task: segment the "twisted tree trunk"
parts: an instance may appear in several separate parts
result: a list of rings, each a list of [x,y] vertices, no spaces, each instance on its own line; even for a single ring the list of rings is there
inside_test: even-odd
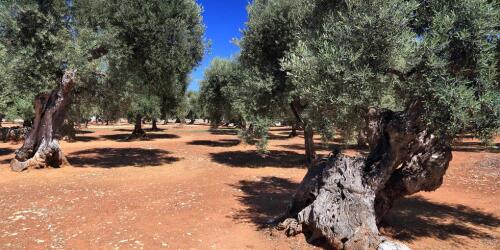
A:
[[[322,160],[313,168],[309,169],[292,200],[291,204],[280,226],[289,235],[304,233],[309,242],[323,241],[335,249],[377,249],[384,239],[379,235],[377,224],[389,210],[396,199],[421,191],[433,191],[440,186],[452,155],[448,140],[439,139],[426,128],[419,119],[421,112],[419,105],[415,103],[405,112],[396,113],[386,110],[370,109],[368,116],[368,141],[371,153],[366,157],[348,157],[337,152]]]
[[[70,104],[70,92],[74,86],[76,75],[76,71],[66,71],[63,76],[60,86],[49,93],[41,94],[37,95],[35,99],[35,118],[33,123],[33,127],[31,131],[20,149],[15,152],[15,157],[10,163],[12,171],[21,171],[32,168],[60,167],[68,163],[59,145],[59,139],[61,136],[61,130],[65,116]]]

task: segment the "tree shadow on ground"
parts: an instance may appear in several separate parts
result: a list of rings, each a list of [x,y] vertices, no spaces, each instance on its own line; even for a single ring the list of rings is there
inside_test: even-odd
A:
[[[187,143],[187,144],[192,145],[206,146],[213,147],[232,147],[240,144],[241,142],[240,140],[232,139],[223,139],[218,141],[206,140],[195,140]]]
[[[238,201],[246,207],[236,212],[232,217],[235,221],[250,222],[256,225],[260,229],[266,228],[271,224],[272,220],[286,211],[288,204],[299,184],[284,178],[271,176],[263,177],[259,180],[241,180],[236,184],[230,185],[234,188],[239,189],[244,193],[238,197]]]
[[[304,155],[291,151],[284,151],[272,150],[266,154],[260,154],[252,149],[248,151],[234,151],[215,153],[210,154],[213,161],[233,167],[251,168],[268,167],[295,168],[304,168]]]
[[[94,131],[86,130],[76,130],[75,134],[78,134],[76,135],[81,134],[90,134],[94,133]]]
[[[279,131],[286,131],[291,132],[292,128],[291,130],[291,127],[286,127],[286,126],[284,127],[272,127],[268,130],[270,131],[274,131],[272,132]],[[297,131],[299,131],[298,129]]]
[[[0,148],[0,156],[8,155],[13,154],[15,150],[7,148]]]
[[[208,130],[211,134],[216,135],[236,135],[238,134],[238,130],[234,128],[213,128],[213,127]]]
[[[453,151],[470,152],[483,152],[496,153],[500,153],[500,143],[496,143],[492,145],[485,145],[484,143],[478,142],[462,142],[461,141],[453,143],[452,149]]]
[[[500,226],[500,219],[494,215],[462,205],[454,205],[435,203],[418,196],[400,200],[396,202],[394,207],[384,219],[382,223],[382,231],[392,237],[402,241],[410,242],[423,237],[429,237],[444,240],[457,236],[462,236],[474,239],[480,239],[491,240],[495,237],[489,234],[485,230],[496,228]]]
[[[126,129],[120,128],[122,129],[113,129],[113,131],[120,132],[130,132],[130,133],[134,130],[132,129]]]
[[[286,135],[285,136],[272,133],[269,133],[268,135],[268,139],[271,140],[287,140],[293,138]]]
[[[132,166],[136,167],[153,166],[158,166],[175,162],[180,160],[180,158],[169,156],[170,152],[164,150],[156,149],[132,148],[98,148],[96,149],[92,149],[75,152],[68,155],[67,157],[69,161],[73,166],[78,167],[114,168]]]
[[[172,134],[160,133],[162,134],[151,133],[147,133],[145,138],[140,139],[146,141],[162,139],[175,139],[180,138],[180,136]],[[105,138],[103,139],[111,140],[119,142],[126,142],[130,141],[129,138],[131,134],[121,134],[101,135],[100,137]]]
[[[147,132],[159,132],[167,130],[163,128],[158,128],[153,130],[152,128],[144,128],[143,130]]]
[[[75,142],[88,142],[98,140],[100,139],[98,137],[88,136],[82,136],[76,135],[74,139]]]

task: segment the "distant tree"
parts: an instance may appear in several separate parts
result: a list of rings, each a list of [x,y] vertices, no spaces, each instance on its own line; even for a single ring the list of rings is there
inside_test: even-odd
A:
[[[188,111],[187,118],[190,119],[190,124],[194,124],[196,119],[198,119],[204,117],[203,111],[199,100],[199,92],[189,91],[187,94],[187,99]]]
[[[234,115],[233,105],[230,93],[231,85],[238,85],[242,79],[241,75],[242,73],[239,69],[237,62],[216,58],[211,63],[209,68],[205,72],[204,80],[201,82],[200,101],[208,118],[215,124],[219,124],[224,120],[230,120]]]
[[[133,133],[139,136],[140,134],[145,135],[145,133],[142,127],[143,119],[152,120],[152,130],[158,130],[156,123],[157,117],[160,117],[161,112],[160,103],[160,98],[154,95],[136,94],[130,98],[131,102],[129,105],[128,113],[130,117],[135,117],[135,123],[134,130],[137,130]]]

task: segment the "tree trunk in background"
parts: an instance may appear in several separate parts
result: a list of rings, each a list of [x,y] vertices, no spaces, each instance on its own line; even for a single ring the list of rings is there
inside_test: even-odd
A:
[[[309,125],[305,125],[304,132],[305,147],[306,159],[306,163],[309,169],[313,166],[314,161],[316,158],[316,153],[314,143],[314,133],[313,128]]]
[[[63,76],[60,86],[56,89],[49,93],[37,95],[35,99],[35,116],[33,128],[20,149],[15,152],[15,158],[11,161],[10,166],[13,171],[22,171],[31,168],[60,167],[68,163],[59,146],[59,141],[61,130],[67,110],[69,109],[70,99],[70,92],[73,88],[76,75],[76,71],[66,71]]]
[[[290,139],[291,138],[298,136],[297,130],[298,124],[294,122],[293,124],[292,122],[292,126],[291,128],[292,130],[290,134],[289,135]]]
[[[151,130],[156,131],[160,130],[159,129],[157,126],[157,120],[158,119],[154,118],[152,120],[152,126]]]
[[[175,121],[175,123],[181,123],[181,120],[178,116]]]
[[[195,119],[193,119],[195,118],[191,119],[189,124],[193,125],[195,123]]]
[[[2,124],[4,116],[3,114],[0,114],[0,127],[2,127]]]
[[[441,185],[452,156],[451,152],[450,141],[445,139],[440,140],[427,129],[419,118],[422,111],[418,105],[413,105],[407,111],[395,113],[387,110],[370,109],[369,113],[367,137],[371,153],[366,157],[350,157],[338,153],[320,161],[314,168],[310,168],[301,183],[280,226],[289,235],[304,233],[309,242],[324,242],[335,249],[376,249],[384,240],[379,233],[377,224],[390,209],[395,200],[420,191],[433,191]]]
[[[131,139],[144,138],[146,135],[145,131],[142,128],[142,116],[139,114],[136,115],[136,116],[134,129],[132,133],[128,138],[129,139]]]
[[[296,125],[302,125],[304,129],[304,133],[306,161],[308,168],[312,168],[315,158],[316,160],[316,155],[314,143],[314,131],[312,127],[313,126],[308,125],[302,118],[300,114],[301,113],[304,106],[300,104],[300,100],[294,100],[294,101],[290,103],[290,107],[296,119]]]
[[[68,120],[64,122],[61,128],[61,135],[64,141],[74,141],[76,138],[76,133],[75,126],[73,121],[68,121]]]

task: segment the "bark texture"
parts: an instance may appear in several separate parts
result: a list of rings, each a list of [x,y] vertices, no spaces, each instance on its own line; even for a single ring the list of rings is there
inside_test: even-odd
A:
[[[316,158],[316,154],[314,142],[314,133],[313,128],[309,125],[306,124],[304,130],[305,149],[306,159],[306,163],[310,169],[313,165]]]
[[[140,139],[146,137],[146,133],[142,128],[142,115],[138,114],[136,116],[135,122],[134,129],[132,133],[128,138],[129,140],[134,139]]]
[[[366,157],[348,157],[337,152],[333,153],[327,158],[320,160],[315,167],[309,169],[292,200],[291,204],[280,226],[289,235],[304,233],[309,242],[325,242],[335,249],[376,249],[384,240],[379,234],[377,224],[389,210],[396,199],[421,191],[433,191],[440,186],[452,155],[448,140],[439,139],[423,126],[419,118],[421,113],[419,105],[415,104],[406,111],[396,113],[388,110],[370,109],[367,124],[368,130],[367,137],[371,153]]]
[[[33,124],[33,128],[25,140],[21,148],[15,152],[15,157],[10,163],[12,171],[21,171],[32,168],[60,167],[68,163],[59,145],[59,139],[61,136],[61,130],[70,102],[70,92],[74,86],[76,75],[76,71],[66,71],[63,76],[59,87],[51,92],[37,95],[35,99],[35,118]]]

